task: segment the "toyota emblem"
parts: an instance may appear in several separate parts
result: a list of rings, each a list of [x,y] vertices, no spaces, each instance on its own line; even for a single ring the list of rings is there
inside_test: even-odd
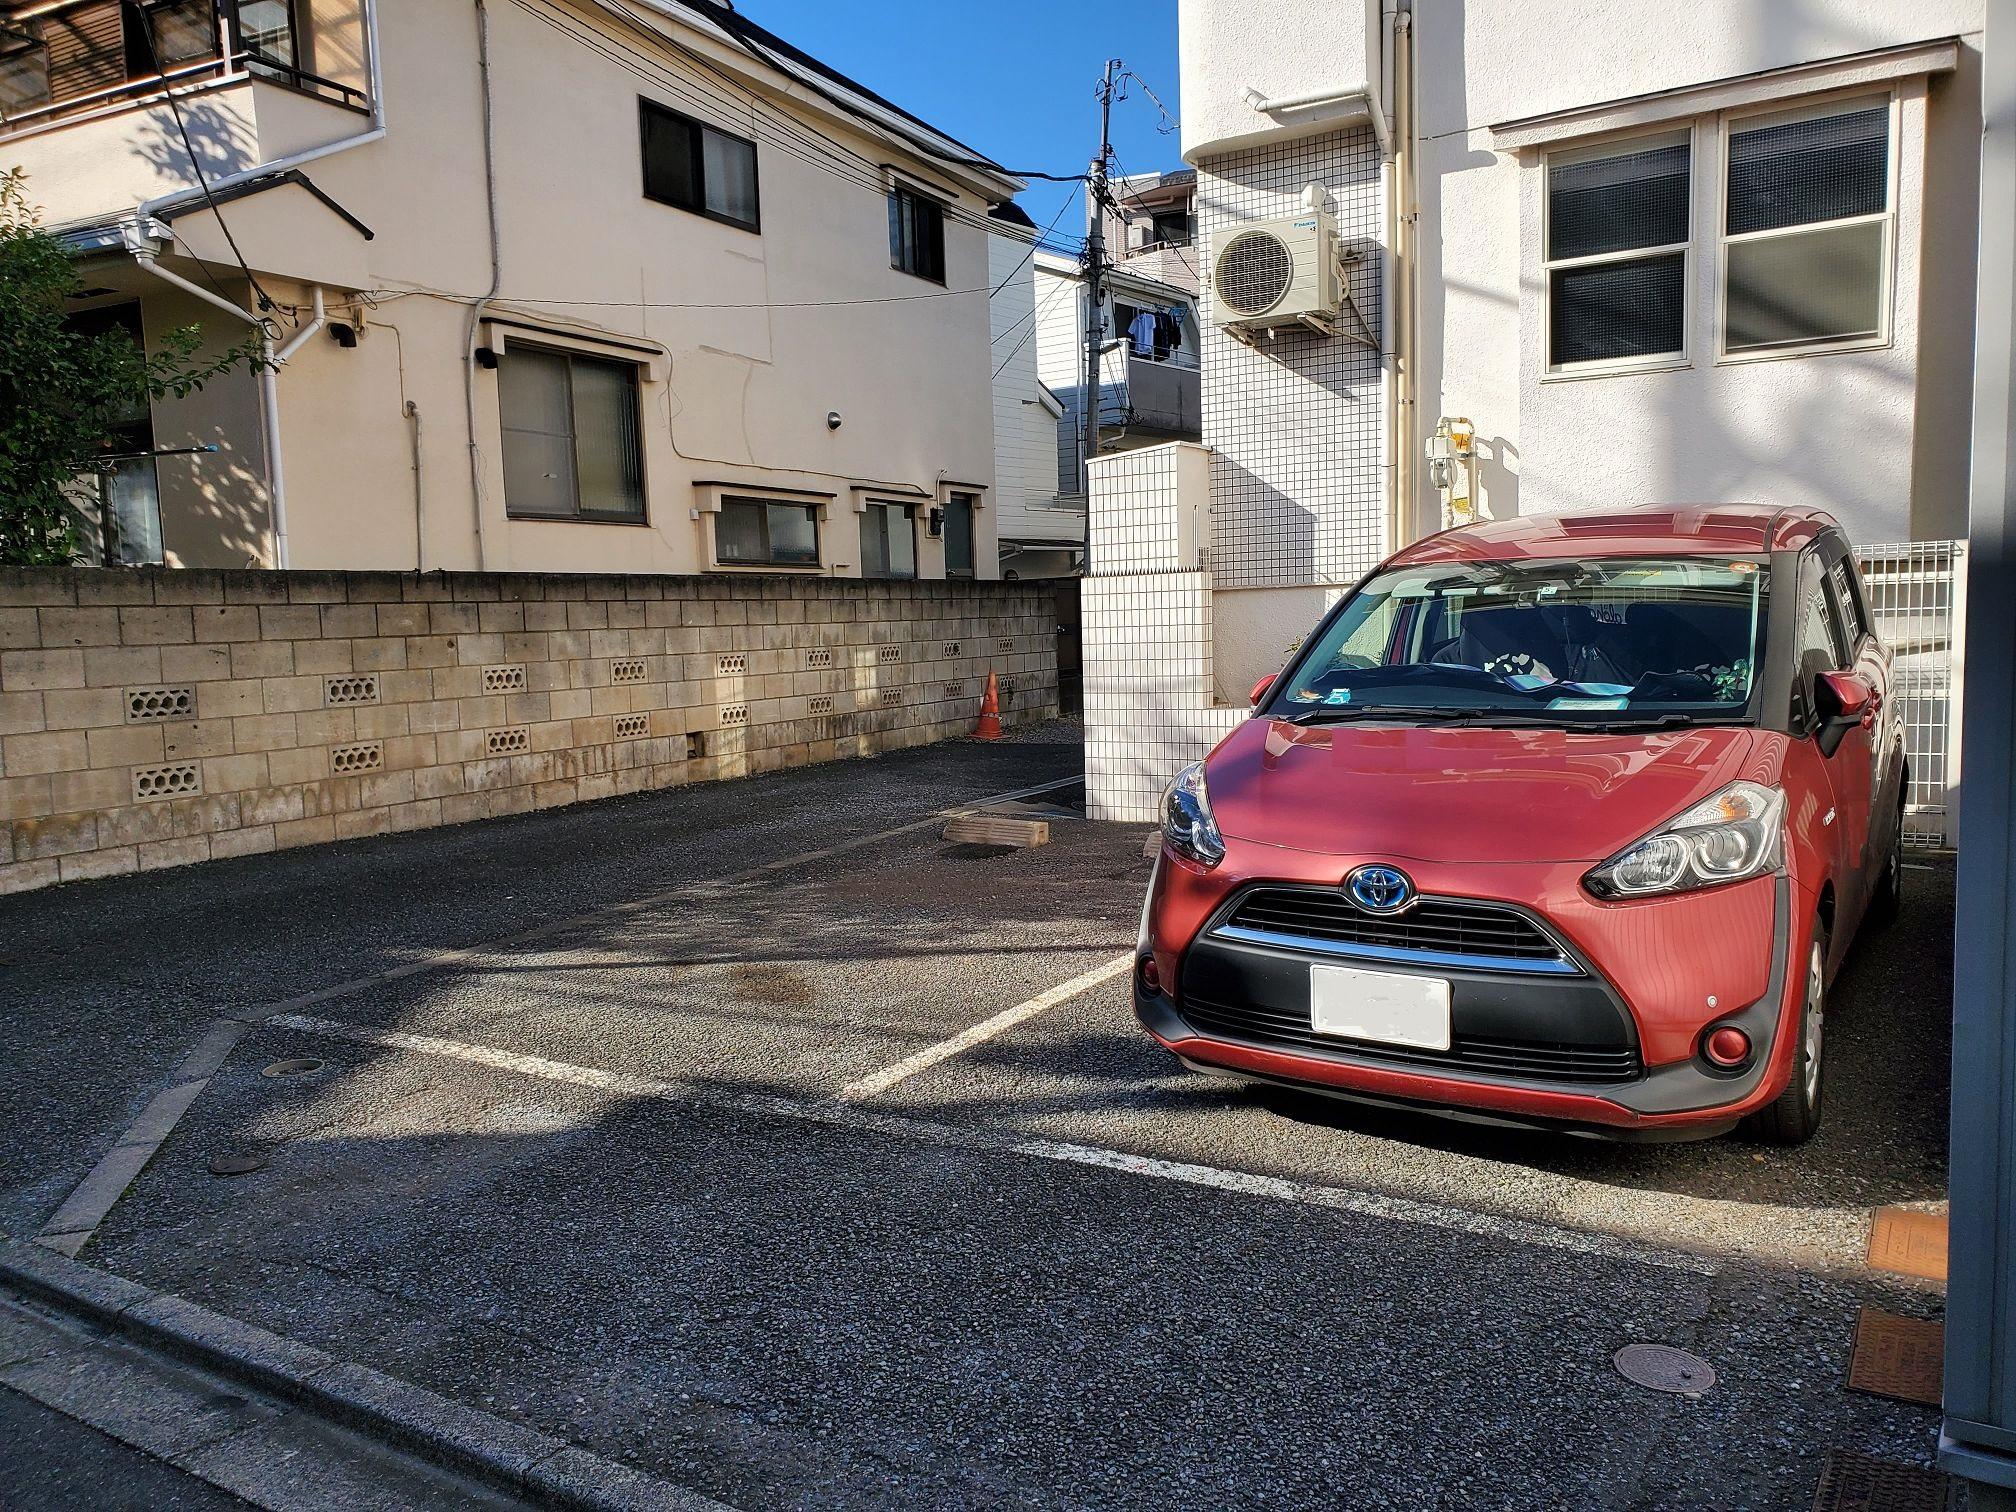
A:
[[[1374,864],[1357,867],[1345,878],[1344,889],[1354,904],[1365,912],[1384,915],[1396,914],[1415,902],[1416,894],[1412,880],[1403,872],[1392,866]]]

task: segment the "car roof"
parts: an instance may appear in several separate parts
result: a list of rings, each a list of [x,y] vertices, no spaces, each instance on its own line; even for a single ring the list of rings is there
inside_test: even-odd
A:
[[[1752,503],[1701,505],[1663,505],[1588,513],[1530,516],[1482,522],[1446,530],[1408,546],[1391,558],[1391,566],[1453,561],[1597,556],[1755,554],[1801,548],[1838,524],[1828,513],[1813,509],[1784,509]]]

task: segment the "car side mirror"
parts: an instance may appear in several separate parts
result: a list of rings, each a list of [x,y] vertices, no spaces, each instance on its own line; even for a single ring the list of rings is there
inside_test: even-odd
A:
[[[1820,720],[1815,731],[1816,742],[1823,756],[1832,757],[1851,728],[1872,726],[1879,703],[1877,692],[1864,678],[1850,671],[1821,672],[1815,679],[1815,698]]]
[[[1278,674],[1270,673],[1258,680],[1254,685],[1249,695],[1249,706],[1257,707],[1276,680]]]

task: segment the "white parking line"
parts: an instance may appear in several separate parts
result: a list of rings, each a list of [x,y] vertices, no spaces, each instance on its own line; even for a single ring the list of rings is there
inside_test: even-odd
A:
[[[814,1101],[750,1093],[728,1093],[704,1086],[588,1067],[471,1043],[297,1015],[278,1015],[267,1021],[274,1026],[375,1047],[441,1056],[504,1071],[625,1095],[894,1136],[947,1147],[1034,1158],[1211,1189],[1236,1196],[1280,1201],[1704,1276],[1718,1275],[1719,1267],[1703,1257],[1591,1231],[1479,1212],[1453,1205],[1142,1156],[1108,1148],[1020,1137],[1013,1133],[881,1112],[834,1099]]]
[[[912,1055],[847,1086],[837,1094],[839,1100],[853,1102],[876,1096],[911,1076],[994,1037],[1060,1003],[1127,971],[1133,955],[1124,955],[1051,988],[1037,996],[975,1024],[960,1033]]]

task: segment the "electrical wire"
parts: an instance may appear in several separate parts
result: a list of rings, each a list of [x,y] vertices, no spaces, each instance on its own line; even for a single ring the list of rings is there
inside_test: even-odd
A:
[[[256,295],[260,310],[272,310],[278,308],[251,271],[219,206],[192,141],[177,93],[164,83],[162,94],[169,104],[192,169],[207,206],[216,220],[234,257]],[[143,16],[140,30],[156,75],[166,75],[154,37],[151,16]],[[229,300],[201,258],[195,261],[219,296]]]
[[[993,378],[998,378],[1040,328],[1041,317],[1064,291],[1075,286],[1068,281],[1060,280],[1058,284],[1040,304],[1032,307],[1031,325],[1029,330],[993,371]]]

